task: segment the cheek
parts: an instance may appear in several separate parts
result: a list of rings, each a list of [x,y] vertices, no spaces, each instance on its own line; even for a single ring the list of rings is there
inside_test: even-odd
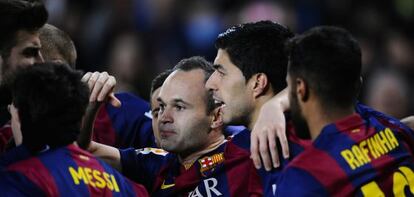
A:
[[[152,122],[152,126],[154,134],[155,133],[159,133],[158,126],[158,119],[153,119]]]
[[[34,64],[34,58],[28,58],[18,55],[12,55],[14,56],[10,56],[8,63],[9,63],[11,71],[12,71],[20,67],[22,67],[29,66]]]

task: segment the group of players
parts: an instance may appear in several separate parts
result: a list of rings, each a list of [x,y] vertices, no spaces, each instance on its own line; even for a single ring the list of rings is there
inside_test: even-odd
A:
[[[216,42],[217,54],[213,64],[198,56],[184,59],[154,79],[151,88],[150,103],[128,93],[112,93],[117,81],[106,72],[87,73],[83,76],[75,69],[76,51],[69,37],[57,28],[46,24],[48,15],[43,3],[27,0],[0,0],[0,67],[1,115],[0,196],[248,196],[414,196],[414,132],[398,120],[358,103],[357,98],[361,83],[361,50],[356,40],[346,30],[336,27],[317,27],[295,37],[286,27],[270,21],[263,21],[237,25],[218,35]]]

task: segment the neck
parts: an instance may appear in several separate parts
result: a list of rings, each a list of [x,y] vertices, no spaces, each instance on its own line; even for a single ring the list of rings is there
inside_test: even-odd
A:
[[[257,120],[261,110],[262,106],[274,96],[274,94],[267,94],[259,97],[258,98],[255,103],[254,108],[252,112],[249,117],[248,124],[246,125],[251,132]]]
[[[329,124],[333,123],[355,113],[353,105],[347,108],[337,108],[333,110],[333,108],[329,109],[328,110],[321,107],[317,104],[311,106],[312,110],[307,110],[311,113],[306,116],[306,120],[309,128],[310,134],[312,141],[316,139],[319,135],[324,127]]]
[[[181,164],[187,169],[191,167],[193,163],[203,155],[214,150],[224,143],[225,142],[225,138],[224,135],[219,135],[219,136],[215,138],[209,143],[207,147],[193,153],[186,155],[179,154],[178,157]]]

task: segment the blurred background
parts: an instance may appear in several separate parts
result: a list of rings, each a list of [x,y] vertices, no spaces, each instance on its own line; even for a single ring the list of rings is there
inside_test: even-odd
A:
[[[108,71],[116,77],[118,82],[118,91],[130,91],[148,100],[150,84],[153,77],[167,68],[171,68],[182,58],[200,54],[213,62],[216,52],[213,42],[219,33],[236,24],[267,19],[275,21],[287,26],[296,33],[300,33],[312,27],[320,25],[333,25],[347,28],[358,40],[363,50],[363,74],[364,86],[361,92],[361,101],[379,110],[399,118],[414,114],[414,102],[410,102],[414,92],[414,17],[414,0],[295,0],[261,1],[231,0],[59,0],[46,0],[45,2],[50,13],[49,22],[67,32],[73,39],[78,51],[77,67],[85,71]]]

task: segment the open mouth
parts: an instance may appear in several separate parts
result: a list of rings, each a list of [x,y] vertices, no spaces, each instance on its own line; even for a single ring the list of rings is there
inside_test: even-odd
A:
[[[214,101],[214,103],[216,106],[217,107],[224,107],[225,105],[225,103],[221,100],[216,97],[213,97]]]

